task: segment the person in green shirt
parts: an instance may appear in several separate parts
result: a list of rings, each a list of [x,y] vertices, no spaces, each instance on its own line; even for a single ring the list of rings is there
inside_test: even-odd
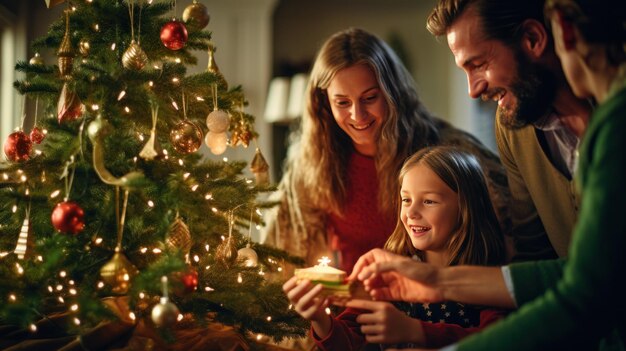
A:
[[[362,280],[374,298],[385,300],[398,299],[427,302],[446,300],[505,307],[518,307],[517,311],[499,323],[446,349],[458,350],[626,350],[626,254],[626,222],[623,218],[626,207],[626,182],[622,179],[626,172],[626,160],[623,153],[626,148],[626,15],[626,1],[620,0],[547,0],[545,17],[551,23],[556,51],[573,92],[580,97],[594,100],[598,103],[582,141],[576,181],[582,197],[579,219],[574,229],[568,258],[520,263],[498,268],[464,266],[437,268],[425,263],[417,263],[381,250],[371,251],[360,258],[351,277]]]

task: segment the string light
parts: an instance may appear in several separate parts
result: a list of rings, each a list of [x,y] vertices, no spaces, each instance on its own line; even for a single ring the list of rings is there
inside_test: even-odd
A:
[[[60,277],[65,278],[67,274],[66,271],[61,271],[59,274]]]
[[[145,293],[141,292],[139,294],[140,299],[144,299],[145,297]]]
[[[70,310],[75,311],[79,310],[78,309],[78,305],[77,304],[73,304],[72,306],[71,304]]]
[[[112,51],[114,51],[116,47],[116,43],[112,43],[111,48]]]
[[[241,273],[239,273],[237,278],[237,282],[240,283],[244,282],[243,281],[243,277],[242,279]]]
[[[208,253],[209,252],[210,246],[211,245],[207,244],[205,245],[205,249]]]
[[[70,290],[69,288],[69,292],[71,295],[75,295],[77,294],[77,290],[73,288],[71,288]]]
[[[29,330],[32,332],[36,332],[37,330],[37,326],[34,324],[30,324],[29,326]]]
[[[43,256],[39,255],[38,254],[37,259],[39,262],[43,262]]]
[[[48,286],[48,291],[51,293],[53,293],[54,290],[52,286]]]
[[[207,292],[211,292],[215,290],[214,289],[208,286],[203,289]]]
[[[269,322],[271,322],[272,318],[273,317],[269,316],[265,319]]]
[[[129,318],[134,321],[136,320],[136,314],[135,316],[134,312],[130,311],[132,312],[129,312]]]
[[[326,307],[325,309],[325,313],[328,315],[332,314],[331,313],[331,311],[329,307]]]
[[[199,186],[200,185],[196,184],[192,186],[191,189],[194,193],[195,192]]]
[[[177,63],[181,63],[182,62],[180,58],[176,57],[174,61]]]
[[[212,212],[217,213],[218,211],[218,209],[214,207],[211,208]]]
[[[162,250],[158,248],[155,248],[151,251],[155,254],[159,254],[162,253]]]
[[[178,77],[174,77],[173,79],[172,77],[172,82],[176,84],[180,82],[180,79]]]
[[[193,258],[196,263],[197,263],[201,260],[200,259],[198,255],[194,255],[194,258]]]
[[[126,113],[130,113],[131,111],[129,107],[127,105],[126,107],[125,105],[124,110]]]
[[[68,284],[69,282],[69,285],[73,285],[76,283],[72,280],[69,280]]]
[[[183,174],[183,179],[185,180],[191,175],[189,174],[191,173],[187,172]]]
[[[94,29],[96,32],[100,30],[98,29],[100,29],[99,24],[94,24]]]
[[[9,300],[13,302],[17,301],[16,300],[16,295],[12,294],[9,295]]]
[[[249,184],[251,184],[253,181],[250,179],[246,179],[246,183]]]
[[[148,249],[146,248],[148,247],[142,247],[140,250],[141,253],[144,254],[146,253]]]
[[[50,194],[50,198],[55,198],[60,194],[61,190],[57,190],[59,189],[55,190]]]
[[[100,282],[97,283],[97,287],[98,289],[102,289],[104,287],[104,283],[100,281]]]
[[[8,174],[4,173],[2,175],[3,180],[5,180],[5,181],[9,179],[9,178]]]
[[[24,269],[22,267],[19,263],[16,263],[16,266],[17,272],[20,276],[21,275],[24,273]]]
[[[201,102],[205,101],[202,97],[198,96],[196,98],[197,101]]]
[[[145,139],[144,135],[143,134],[139,134],[138,137],[140,141],[144,141]]]
[[[124,90],[122,90],[119,94],[117,98],[118,102],[119,101],[126,95],[126,91]]]
[[[259,342],[263,337],[263,335],[259,333],[260,334],[257,334],[256,338]]]
[[[99,110],[99,105],[95,104],[94,103],[91,107],[93,111],[95,111]]]
[[[63,304],[65,303],[65,302],[62,296],[59,296],[58,299],[59,302]]]
[[[75,317],[73,320],[74,324],[78,326],[79,324],[80,326],[81,322],[78,318]]]
[[[13,213],[16,213],[17,209],[17,205],[13,205],[12,210]]]
[[[21,182],[25,182],[27,181],[27,177],[24,175],[23,174],[20,178]]]
[[[147,204],[148,204],[149,207],[153,208],[155,206],[153,201],[151,200],[149,200]]]
[[[99,237],[94,240],[94,241],[96,245],[100,245],[103,241],[103,239]]]
[[[154,86],[154,82],[153,81],[149,81],[148,84],[151,88],[152,87]]]
[[[211,200],[212,198],[212,194],[208,193],[205,195],[205,199],[207,200]]]
[[[279,267],[277,268],[278,272],[282,272],[283,270],[283,268],[281,267]]]
[[[183,315],[179,313],[177,318],[177,322],[178,321],[180,322],[184,317]]]
[[[224,157],[223,160],[223,162],[228,162],[228,158],[226,157]]]
[[[63,290],[63,286],[60,284],[59,283],[56,287],[57,292],[58,291],[62,291]]]

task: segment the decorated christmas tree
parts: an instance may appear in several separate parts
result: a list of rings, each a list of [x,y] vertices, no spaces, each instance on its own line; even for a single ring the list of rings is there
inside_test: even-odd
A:
[[[38,53],[28,62],[17,62],[16,69],[25,75],[13,85],[34,108],[33,125],[22,125],[4,141],[5,160],[0,165],[0,335],[0,348],[34,340],[45,345],[96,345],[100,349],[119,347],[138,349],[185,348],[185,341],[197,345],[237,341],[244,345],[261,335],[277,339],[304,334],[304,323],[290,308],[279,283],[266,277],[281,271],[283,262],[297,263],[297,257],[250,241],[250,230],[261,223],[260,210],[273,204],[257,201],[263,193],[274,189],[267,182],[268,167],[259,149],[251,162],[234,162],[201,154],[205,142],[212,155],[220,155],[229,147],[245,147],[256,144],[254,117],[244,112],[246,102],[242,87],[230,87],[215,63],[215,50],[207,27],[210,17],[205,6],[195,1],[185,9],[178,20],[173,1],[127,0],[56,1],[67,9],[43,37],[31,44],[35,53],[53,52],[58,61],[46,63]],[[196,64],[196,55],[209,53],[207,71],[188,75],[185,67]],[[245,177],[249,166],[254,176]]]

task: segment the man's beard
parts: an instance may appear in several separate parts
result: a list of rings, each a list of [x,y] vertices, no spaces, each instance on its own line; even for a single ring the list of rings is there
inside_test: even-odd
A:
[[[518,64],[517,74],[508,92],[512,94],[516,99],[516,103],[510,107],[498,107],[496,113],[496,118],[500,119],[504,126],[514,129],[520,128],[535,122],[544,116],[549,110],[554,100],[556,93],[556,77],[551,71],[540,65],[530,62],[521,51],[516,55]]]

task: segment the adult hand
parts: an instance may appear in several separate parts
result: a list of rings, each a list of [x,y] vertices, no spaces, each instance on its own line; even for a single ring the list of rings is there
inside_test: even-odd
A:
[[[419,344],[423,344],[424,340],[424,332],[420,321],[416,319],[411,318],[388,302],[361,300],[356,299],[348,302],[346,306],[347,307],[370,311],[357,316],[356,320],[361,326],[361,332],[365,335],[366,341],[370,343],[387,344],[391,344],[405,342],[411,342]]]
[[[398,255],[379,249],[374,249],[362,256],[357,262],[350,278],[362,280],[366,289],[375,300],[399,300],[411,302],[439,302],[444,300],[443,293],[435,284],[438,270],[435,266],[425,263],[415,261],[407,257]]]

